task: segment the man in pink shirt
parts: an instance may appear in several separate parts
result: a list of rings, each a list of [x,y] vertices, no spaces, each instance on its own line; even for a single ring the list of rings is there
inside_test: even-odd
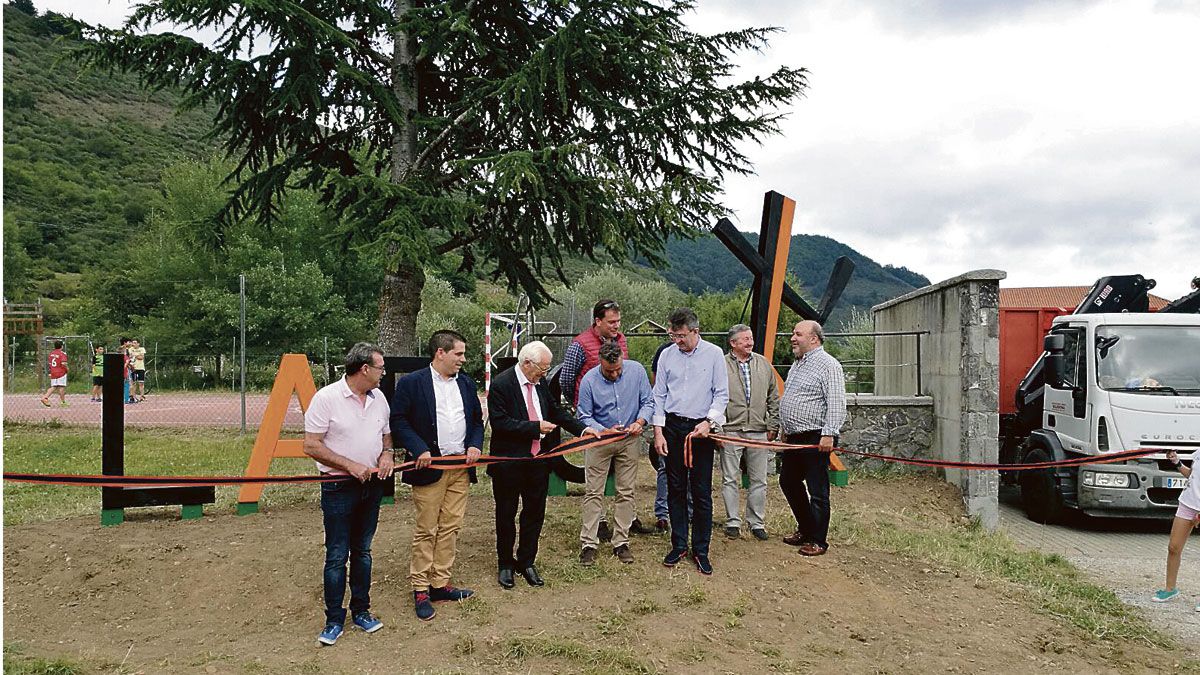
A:
[[[351,348],[345,357],[345,377],[319,390],[314,396],[305,414],[304,453],[315,459],[321,473],[347,476],[348,480],[321,483],[321,498],[325,535],[324,597],[326,605],[326,625],[318,637],[320,644],[333,645],[342,634],[346,613],[343,603],[347,579],[346,565],[349,560],[350,610],[354,624],[370,634],[382,628],[382,622],[370,613],[371,545],[377,525],[384,480],[392,474],[393,464],[389,406],[378,385],[385,372],[383,353],[373,345],[361,342]]]

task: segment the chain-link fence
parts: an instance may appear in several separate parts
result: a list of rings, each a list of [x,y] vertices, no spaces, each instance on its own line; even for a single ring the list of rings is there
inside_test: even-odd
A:
[[[145,428],[199,427],[255,431],[262,420],[282,355],[247,351],[244,372],[241,357],[232,347],[229,353],[205,354],[168,353],[158,345],[149,345],[142,369],[129,368],[125,394],[125,425]],[[6,423],[96,426],[101,425],[100,391],[93,384],[92,365],[95,352],[85,339],[64,344],[69,370],[64,404],[55,391],[48,398],[39,383],[39,368],[43,385],[50,386],[42,354],[32,350],[10,350],[4,381],[4,418]],[[329,356],[323,353],[308,355],[314,382],[318,388],[341,376],[341,353]],[[297,399],[293,396],[285,420],[285,430],[302,430],[302,416]]]

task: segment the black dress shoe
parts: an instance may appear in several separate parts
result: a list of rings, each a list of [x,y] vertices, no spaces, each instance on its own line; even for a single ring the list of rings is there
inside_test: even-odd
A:
[[[498,582],[504,589],[510,589],[514,587],[515,583],[513,569],[503,568],[499,570],[498,577]]]
[[[653,534],[657,531],[654,528],[643,525],[639,519],[635,518],[632,522],[630,529],[632,533],[640,535],[646,535]]]
[[[531,586],[543,586],[544,582],[533,565],[521,570],[521,574]],[[510,572],[510,581],[511,579],[511,570]]]

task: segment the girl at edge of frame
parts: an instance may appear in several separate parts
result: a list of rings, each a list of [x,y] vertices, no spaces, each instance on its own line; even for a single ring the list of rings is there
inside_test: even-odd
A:
[[[1184,477],[1189,477],[1188,484],[1180,495],[1178,508],[1174,517],[1169,537],[1165,587],[1155,592],[1151,599],[1155,602],[1166,602],[1173,599],[1180,594],[1176,581],[1184,547],[1192,531],[1200,519],[1200,481],[1189,480],[1194,468],[1183,465],[1174,451],[1167,451],[1166,457]],[[1200,613],[1200,603],[1195,610]]]

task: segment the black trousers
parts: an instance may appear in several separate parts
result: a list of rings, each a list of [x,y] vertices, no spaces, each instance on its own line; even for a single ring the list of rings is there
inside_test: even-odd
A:
[[[779,475],[779,483],[797,522],[797,529],[805,543],[814,543],[824,548],[828,547],[827,540],[830,516],[830,487],[828,471],[829,455],[815,450],[790,450],[781,453],[781,463]],[[786,435],[785,441],[789,443],[817,445],[820,441],[821,435],[820,429]],[[836,436],[833,445],[838,445]]]
[[[712,478],[715,443],[708,439],[692,439],[693,465],[690,470],[684,464],[684,440],[701,420],[684,418],[668,413],[663,431],[668,449],[666,464],[669,515],[673,550],[684,550],[688,548],[689,519],[691,527],[691,549],[693,554],[707,556],[712,532]]]
[[[534,564],[538,550],[538,544],[545,516],[549,471],[548,462],[520,462],[515,466],[496,465],[491,467],[493,496],[495,503],[495,525],[498,568],[522,570]],[[519,524],[519,543],[516,522],[520,505]],[[517,551],[514,557],[514,543]]]

